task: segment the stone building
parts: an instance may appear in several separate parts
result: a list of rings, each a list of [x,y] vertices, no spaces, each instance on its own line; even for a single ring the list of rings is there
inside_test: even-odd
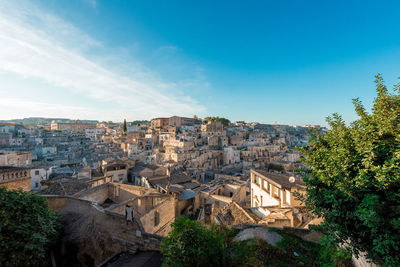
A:
[[[93,141],[100,140],[102,135],[105,134],[105,128],[86,128],[85,130],[85,134],[86,138],[90,139],[90,141],[95,142]]]
[[[218,121],[208,121],[208,123],[206,124],[201,125],[201,131],[203,136],[226,136],[226,131],[225,131],[222,123]]]
[[[155,129],[159,128],[162,128],[169,125],[169,118],[156,118],[151,120],[151,128]]]
[[[102,161],[102,170],[104,175],[107,176],[112,176],[114,182],[127,182],[128,180],[128,165],[124,162],[120,160],[111,159],[107,159]]]
[[[194,125],[197,121],[197,120],[193,118],[181,117],[177,116],[173,116],[169,118],[169,125],[172,126],[178,127],[185,126],[190,126]]]
[[[6,146],[10,145],[10,141],[12,138],[12,133],[0,132],[0,146]]]
[[[164,167],[151,164],[137,163],[135,167],[130,170],[130,174],[132,178],[132,182],[136,185],[148,188],[152,187],[148,182],[149,179],[156,177],[162,177],[167,176],[168,170],[168,169]]]
[[[32,154],[28,152],[12,151],[0,151],[0,166],[10,166],[19,167],[28,166],[32,164]]]
[[[240,151],[235,149],[232,147],[225,147],[223,151],[224,160],[224,164],[227,165],[233,164],[240,163]]]
[[[30,170],[26,168],[20,167],[4,166],[0,166],[0,187],[5,187],[10,190],[22,189],[24,191],[30,191],[31,187],[30,178]]]
[[[70,131],[73,133],[85,133],[85,130],[91,128],[97,128],[97,121],[92,121],[94,122],[88,121],[83,121],[77,120],[75,121],[70,121],[66,122],[62,121],[53,121],[51,124],[51,130],[54,131]]]
[[[191,126],[199,122],[198,121],[197,119],[177,116],[173,116],[169,118],[156,118],[152,120],[151,121],[151,128],[155,129],[159,128],[163,128],[167,126],[179,127],[184,126]]]

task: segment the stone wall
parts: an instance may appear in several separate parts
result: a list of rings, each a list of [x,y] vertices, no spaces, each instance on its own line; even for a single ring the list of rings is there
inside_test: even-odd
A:
[[[111,176],[104,176],[106,177],[96,178],[98,179],[93,179],[89,181],[86,183],[88,186],[90,188],[102,185],[103,184],[109,183],[113,181],[113,177]]]
[[[244,186],[239,186],[236,193],[233,195],[232,200],[238,203],[243,204],[245,201],[246,203],[246,186],[242,185]]]
[[[171,224],[175,219],[175,214],[174,199],[171,198],[164,201],[159,204],[152,209],[141,217],[140,219],[144,228],[145,232],[152,233],[156,233],[163,236],[167,235],[167,233],[171,231]],[[158,224],[156,224],[156,217],[158,217]]]
[[[109,198],[116,203],[120,203],[137,197],[142,195],[145,193],[145,189],[141,187],[116,183],[108,183],[106,184],[102,184],[98,186],[85,190],[74,195],[74,196],[78,198],[92,201],[101,204],[108,198]],[[108,176],[107,179],[111,179]]]
[[[63,227],[62,236],[56,250],[57,266],[96,266],[114,254],[122,251],[149,250],[160,250],[161,236],[146,234],[139,219],[136,215],[133,222],[127,222],[125,216],[105,210],[99,206],[89,201],[79,199],[72,197],[46,196],[50,207],[61,214]]]
[[[176,217],[178,217],[185,212],[185,208],[186,209],[195,203],[195,199],[188,199],[186,200],[178,200],[176,203]]]
[[[114,182],[114,186],[118,186],[122,189],[133,194],[138,196],[143,195],[148,192],[149,192],[149,189],[146,189],[142,187],[133,185],[121,184],[115,184]]]
[[[87,190],[74,195],[77,197],[84,200],[87,200],[95,202],[99,204],[102,204],[108,198],[114,200],[114,198],[112,194],[110,194],[110,188],[109,190],[110,185],[108,184],[104,184]]]
[[[118,203],[123,202],[130,199],[137,197],[139,195],[134,194],[131,190],[131,192],[127,190],[124,188],[118,187],[119,192],[118,199]]]
[[[6,182],[0,183],[0,187],[4,187],[8,189],[9,190],[14,190],[21,189],[24,191],[30,191],[31,187],[30,180],[30,178],[26,179],[22,179],[14,180]]]

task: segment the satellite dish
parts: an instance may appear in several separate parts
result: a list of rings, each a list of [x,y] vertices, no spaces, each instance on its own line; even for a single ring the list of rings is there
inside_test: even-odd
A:
[[[289,178],[289,182],[292,183],[296,182],[295,181],[295,176],[294,178],[293,176]]]

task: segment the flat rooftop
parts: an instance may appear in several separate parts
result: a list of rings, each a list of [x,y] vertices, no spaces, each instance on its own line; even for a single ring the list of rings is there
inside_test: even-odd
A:
[[[254,170],[251,170],[258,174],[275,184],[279,187],[288,188],[288,189],[294,187],[300,187],[304,186],[304,185],[303,181],[299,178],[295,178],[295,180],[293,183],[289,181],[290,176],[282,174],[268,172],[264,170],[258,169]]]

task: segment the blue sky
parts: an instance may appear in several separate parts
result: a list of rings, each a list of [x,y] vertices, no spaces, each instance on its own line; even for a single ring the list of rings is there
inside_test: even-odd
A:
[[[336,111],[347,121],[357,119],[350,100],[358,96],[369,108],[375,95],[374,75],[381,72],[390,89],[400,75],[400,1],[394,1],[251,1],[120,1],[78,0],[12,1],[0,0],[0,120],[32,116],[63,117],[120,121],[124,118],[131,120],[173,115],[192,116],[225,116],[233,121],[240,120],[290,124],[325,124],[325,117]]]

